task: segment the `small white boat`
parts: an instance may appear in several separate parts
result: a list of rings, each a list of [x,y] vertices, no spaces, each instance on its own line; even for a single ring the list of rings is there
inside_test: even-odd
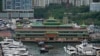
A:
[[[14,56],[11,54],[4,54],[4,56]]]
[[[42,47],[40,49],[40,53],[47,53],[48,51],[46,48]]]
[[[19,51],[19,54],[22,56],[29,56],[30,55],[28,50],[26,50],[28,49],[23,47],[21,48],[17,48],[17,51]]]
[[[64,50],[68,55],[72,56],[73,55],[77,55],[77,51],[75,47],[69,45],[67,46],[68,47],[64,46]]]

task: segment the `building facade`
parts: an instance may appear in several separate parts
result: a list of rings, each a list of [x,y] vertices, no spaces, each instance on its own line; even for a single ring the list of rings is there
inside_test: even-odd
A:
[[[93,2],[95,3],[91,3],[90,6],[90,11],[95,11],[99,12],[100,10],[100,2]]]
[[[52,3],[59,4],[61,4],[62,0],[32,0],[34,1],[33,5],[34,3],[34,7],[45,7]]]
[[[25,16],[24,13],[26,13],[28,15],[28,14],[33,13],[34,9],[33,11],[33,3],[32,2],[34,1],[30,0],[2,0],[3,4],[3,11],[8,12],[11,14],[9,15],[15,15],[13,14],[19,15],[14,17],[19,17],[17,16],[21,17]],[[13,16],[9,16],[11,17]],[[33,14],[33,16],[34,16],[34,15]],[[27,17],[28,17],[28,16],[27,16]]]
[[[32,0],[34,1],[33,5],[35,6],[33,7],[45,7],[48,2],[48,0]]]
[[[3,0],[3,11],[33,11],[32,2],[32,0]]]
[[[34,2],[34,6],[37,7],[43,7],[47,6],[52,3],[55,4],[60,4],[65,3],[68,4],[66,5],[71,4],[75,6],[79,6],[84,5],[88,6],[94,1],[92,0],[33,0]]]
[[[90,39],[87,29],[85,27],[79,28],[74,28],[73,24],[62,24],[57,20],[56,20],[52,17],[51,17],[45,21],[41,23],[37,22],[33,22],[31,27],[29,28],[23,28],[23,26],[19,25],[21,26],[17,27],[15,31],[16,33],[15,39],[19,39],[23,41],[32,41],[37,42],[38,41],[53,42],[65,42],[69,41],[74,42],[80,41],[84,39]]]
[[[60,0],[49,0],[49,3],[61,4],[62,1]]]
[[[93,1],[94,0],[69,0],[69,3],[73,4],[71,5],[77,6],[86,5],[86,6],[91,4]]]

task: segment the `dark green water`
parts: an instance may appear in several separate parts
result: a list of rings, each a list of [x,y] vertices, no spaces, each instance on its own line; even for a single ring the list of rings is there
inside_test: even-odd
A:
[[[73,45],[74,46],[78,44],[82,44],[80,43],[45,43],[48,45],[53,45],[54,47],[54,49],[49,50],[49,52],[44,54],[40,54],[38,45],[36,44],[38,43],[24,43],[24,45],[26,45],[29,49],[30,53],[34,55],[32,56],[69,56],[69,55],[65,53],[63,47],[69,45]],[[100,47],[100,43],[93,43],[91,44],[99,45]]]
[[[49,50],[49,52],[44,54],[40,54],[38,45],[35,43],[24,43],[24,45],[26,45],[29,49],[30,53],[34,55],[32,56],[67,56],[69,55],[65,53],[63,47],[69,45],[67,44],[74,45],[76,44],[74,43],[45,43],[47,44],[55,46],[54,47],[54,49]]]

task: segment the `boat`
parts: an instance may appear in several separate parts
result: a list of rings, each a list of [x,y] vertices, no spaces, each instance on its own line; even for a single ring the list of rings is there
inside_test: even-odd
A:
[[[73,56],[77,55],[77,51],[75,47],[69,45],[67,46],[68,47],[64,46],[64,50],[69,56]]]
[[[48,51],[46,48],[42,47],[40,49],[40,53],[47,53]]]
[[[38,46],[41,47],[42,47],[46,44],[42,41],[40,41],[39,43],[38,41]]]
[[[8,39],[7,37],[2,41],[0,43],[2,47],[2,48],[7,46],[10,45],[10,46],[13,45],[19,46],[23,46],[23,43],[20,41],[16,41],[13,39]]]
[[[45,45],[43,46],[47,49],[53,49],[55,47],[52,45]]]
[[[96,52],[93,45],[88,43],[87,40],[83,40],[81,44],[77,45],[76,46],[78,54],[78,55],[87,56],[95,56],[96,55],[95,51]]]
[[[29,52],[25,45],[23,45],[23,43],[19,41],[19,42],[12,39],[3,39],[5,40],[0,42],[3,52],[3,55],[6,56],[32,56]]]
[[[13,55],[26,56],[30,56],[30,55],[29,51],[25,48],[11,48],[7,49],[3,49],[3,50],[4,55],[11,54],[9,55]]]

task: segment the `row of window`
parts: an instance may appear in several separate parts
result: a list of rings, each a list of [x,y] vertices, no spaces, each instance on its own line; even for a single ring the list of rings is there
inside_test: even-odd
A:
[[[66,40],[83,40],[87,38],[76,38],[78,39],[70,38],[66,38]],[[23,40],[35,40],[35,38],[30,38],[32,37],[28,38],[23,38]],[[54,38],[49,38],[48,40],[53,41],[57,40]],[[44,39],[42,39],[40,37],[39,41],[40,39],[42,40]],[[59,39],[59,38],[58,37],[58,39]],[[63,41],[63,40],[62,39],[62,41]]]
[[[16,36],[46,36],[43,34],[16,34]],[[77,34],[65,34],[67,35],[63,34],[61,34],[57,36],[89,36],[86,34],[79,35]]]
[[[67,34],[69,35],[65,34],[67,35],[63,34],[58,35],[61,36],[89,36],[86,34]]]
[[[87,33],[87,31],[61,31],[58,33]]]
[[[36,35],[30,34],[18,34],[15,36],[45,36],[41,34],[42,35],[37,34],[39,35],[34,34]]]
[[[34,26],[31,28],[40,29],[50,29],[48,28],[53,29],[69,29],[67,28],[71,29],[72,28],[73,30],[73,27],[69,26],[68,27],[64,26],[50,26],[46,25],[48,26],[35,26],[34,28]],[[50,23],[50,25],[51,25],[51,24]]]
[[[15,33],[46,33],[46,31],[18,31]],[[57,31],[60,33],[87,33],[87,31]]]
[[[26,9],[24,10],[28,9],[32,9],[32,0],[2,0],[5,2],[4,6],[5,4],[5,9]]]

